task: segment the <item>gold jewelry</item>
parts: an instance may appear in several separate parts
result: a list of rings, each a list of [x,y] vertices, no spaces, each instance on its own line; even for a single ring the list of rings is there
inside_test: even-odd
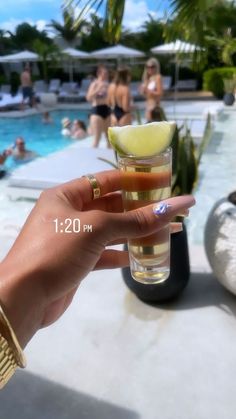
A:
[[[15,372],[18,366],[16,362],[14,354],[10,347],[8,343],[3,337],[0,333],[0,389],[2,389],[12,376]]]
[[[95,177],[93,174],[88,174],[84,176],[83,177],[87,178],[92,188],[93,196],[93,200],[100,198],[101,194],[101,190],[96,178]]]
[[[14,332],[0,304],[0,388],[3,388],[8,381],[14,373],[17,367],[25,368],[26,364],[25,357]]]

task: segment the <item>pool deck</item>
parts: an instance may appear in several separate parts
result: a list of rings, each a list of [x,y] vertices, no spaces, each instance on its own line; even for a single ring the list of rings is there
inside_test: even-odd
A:
[[[234,419],[236,409],[235,386],[236,362],[236,298],[222,287],[213,276],[202,245],[195,245],[190,241],[191,278],[188,285],[177,301],[157,306],[143,303],[128,290],[122,279],[120,270],[97,271],[90,274],[83,282],[70,308],[56,324],[39,332],[25,350],[29,365],[25,371],[19,371],[4,390],[0,393],[1,419],[153,419]],[[23,200],[9,202],[7,198],[7,180],[3,180],[0,186],[0,239],[1,243],[0,258],[4,257],[18,233],[24,221],[34,204]],[[216,123],[217,132],[228,124],[227,120]],[[230,134],[233,140],[235,123],[232,118]],[[226,111],[232,117],[236,112],[235,107]]]

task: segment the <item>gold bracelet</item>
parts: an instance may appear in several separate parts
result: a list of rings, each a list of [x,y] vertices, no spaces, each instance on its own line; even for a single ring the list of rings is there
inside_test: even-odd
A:
[[[0,389],[3,388],[8,381],[14,373],[17,367],[25,368],[26,364],[26,360],[13,329],[12,328],[0,304]]]

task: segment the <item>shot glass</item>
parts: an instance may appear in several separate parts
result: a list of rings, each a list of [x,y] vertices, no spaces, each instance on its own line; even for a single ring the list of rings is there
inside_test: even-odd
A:
[[[131,156],[118,156],[119,167],[122,175],[122,191],[124,210],[128,211],[164,200],[171,196],[172,157],[172,152],[170,148],[155,156],[144,158],[139,158]],[[146,237],[136,238],[128,241],[128,245],[131,275],[137,281],[146,284],[151,284],[160,283],[166,280],[170,273],[170,227],[169,224],[157,232]]]

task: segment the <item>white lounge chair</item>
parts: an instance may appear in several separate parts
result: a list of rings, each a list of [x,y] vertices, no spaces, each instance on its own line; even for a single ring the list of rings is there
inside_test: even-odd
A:
[[[86,96],[89,86],[91,83],[91,79],[82,79],[79,90],[79,96],[80,100],[85,100]]]
[[[166,91],[170,90],[171,88],[172,80],[171,76],[162,76],[162,82],[163,90]]]
[[[140,92],[140,87],[141,83],[139,81],[135,81],[130,83],[130,87],[131,95],[134,100],[137,100],[143,98],[143,94],[142,96]]]
[[[48,89],[49,93],[58,93],[60,89],[61,81],[58,79],[52,79],[52,81],[51,79],[49,83],[49,87]]]
[[[48,87],[44,80],[38,80],[34,82],[34,86],[33,86],[35,94],[38,95],[40,93],[46,93],[48,89]]]
[[[2,86],[1,84],[0,93],[3,94],[10,94],[11,90],[11,86],[8,84],[3,84]]]
[[[176,88],[179,92],[181,90],[184,91],[195,91],[197,88],[197,80],[193,79],[189,79],[187,80],[178,80],[176,84],[173,88],[175,90]]]
[[[61,86],[58,97],[59,101],[64,102],[74,102],[78,100],[79,98],[79,91],[78,86],[76,82],[63,82]]]
[[[13,109],[17,108],[22,104],[23,98],[22,94],[18,94],[14,96],[13,96],[9,94],[3,94],[0,99],[0,109],[1,111]]]

